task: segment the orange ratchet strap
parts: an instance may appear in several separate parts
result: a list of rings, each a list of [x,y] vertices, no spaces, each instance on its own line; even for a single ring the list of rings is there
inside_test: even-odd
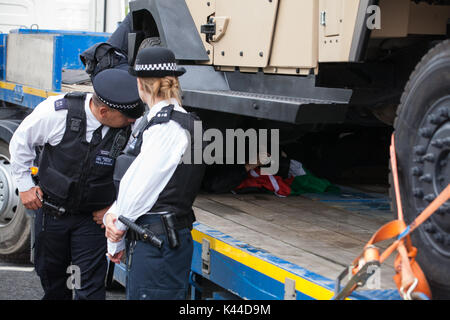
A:
[[[443,204],[450,199],[450,183],[440,194],[410,225],[406,226],[404,220],[398,180],[396,155],[395,150],[394,135],[393,133],[390,147],[391,163],[398,214],[398,219],[390,222],[381,227],[372,237],[369,242],[365,245],[363,253],[353,261],[352,265],[339,276],[337,280],[334,299],[344,299],[360,286],[364,285],[366,281],[373,273],[367,274],[368,266],[380,266],[390,255],[395,250],[399,251],[394,263],[396,273],[394,280],[399,291],[402,297],[407,300],[416,299],[431,299],[431,291],[424,274],[415,258],[417,254],[417,248],[413,247],[409,234],[427,219]],[[381,254],[374,244],[378,242],[397,237],[395,241]],[[340,282],[345,274],[351,273],[352,277],[342,291],[340,289]]]

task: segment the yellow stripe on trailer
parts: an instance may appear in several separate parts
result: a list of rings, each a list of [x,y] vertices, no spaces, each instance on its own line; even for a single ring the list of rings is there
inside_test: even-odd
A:
[[[50,96],[60,95],[61,93],[54,92],[41,89],[37,89],[32,87],[22,85],[9,82],[1,81],[0,82],[0,88],[3,89],[14,91],[16,87],[16,85],[22,86],[22,90],[24,94],[28,94],[44,98],[48,98]]]
[[[38,89],[30,87],[23,86],[23,92],[26,94],[28,94],[45,98],[47,98],[50,96],[60,95],[62,93],[56,93],[52,91],[48,91],[40,89]]]
[[[334,292],[283,269],[273,264],[263,260],[246,252],[217,239],[203,233],[193,228],[192,233],[193,240],[201,244],[203,239],[209,240],[211,249],[248,267],[261,273],[282,283],[285,283],[286,277],[296,282],[296,290],[317,300],[329,300],[333,297]]]
[[[11,90],[11,91],[15,89],[15,84],[7,82],[1,81],[0,82],[0,88],[2,89]]]

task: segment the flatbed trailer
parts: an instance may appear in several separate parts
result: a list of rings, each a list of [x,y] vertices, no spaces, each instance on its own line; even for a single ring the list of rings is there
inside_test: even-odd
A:
[[[334,292],[334,280],[360,252],[365,243],[380,226],[391,219],[391,212],[386,206],[388,199],[379,195],[371,195],[344,188],[341,195],[321,195],[311,194],[282,198],[270,194],[222,195],[204,194],[198,197],[195,203],[195,212],[199,223],[193,233],[196,243],[196,251],[193,261],[193,272],[235,292],[238,296],[250,299],[332,299]],[[356,299],[399,299],[392,280],[394,272],[392,259],[382,266],[379,287],[375,290],[361,291],[350,298]],[[203,267],[208,247],[214,250],[210,255],[209,267]]]
[[[334,297],[335,279],[361,251],[365,244],[379,227],[392,219],[388,196],[378,193],[368,193],[344,187],[341,195],[321,194],[311,194],[282,198],[269,194],[200,194],[194,204],[194,210],[197,220],[194,224],[192,234],[194,241],[194,252],[191,270],[191,298],[196,299],[205,298],[224,299],[277,300],[328,300]],[[348,299],[363,300],[396,300],[401,299],[392,279],[394,273],[393,258],[381,266],[378,287],[365,288],[352,294]],[[115,268],[114,279],[123,285],[126,285],[126,264],[121,264]],[[385,249],[388,245],[382,244],[380,248]]]
[[[256,194],[244,195],[226,194],[220,195],[202,194],[195,200],[194,209],[197,218],[192,231],[194,246],[191,277],[191,298],[244,299],[331,299],[334,294],[334,280],[345,267],[359,254],[364,244],[377,229],[392,218],[389,206],[389,201],[386,194],[361,192],[354,189],[346,188],[340,196],[330,194],[297,196],[284,198],[268,194]],[[6,81],[6,34],[0,37],[3,47],[1,51],[2,70],[0,84],[0,98],[4,103],[3,109],[26,107],[29,112],[47,97],[73,91],[93,92],[90,85],[68,85],[63,83],[61,74],[69,69],[79,70],[83,67],[74,55],[52,69],[52,88],[43,88]],[[54,50],[53,55],[62,57],[66,46],[76,45],[78,52],[96,42],[106,40],[109,34],[70,33],[51,30],[18,30],[23,34],[36,33],[53,36]],[[392,259],[381,268],[381,281],[377,290],[363,290],[351,295],[350,299],[400,299],[391,279],[394,272]],[[126,286],[126,265],[122,263],[114,268],[113,279]],[[7,142],[15,129],[3,132],[2,139]],[[84,39],[84,43],[73,43],[73,39]],[[1,128],[7,129],[4,115]]]

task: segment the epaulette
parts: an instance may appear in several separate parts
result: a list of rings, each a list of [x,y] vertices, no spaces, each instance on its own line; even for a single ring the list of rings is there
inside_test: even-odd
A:
[[[151,120],[152,123],[155,124],[165,123],[170,121],[171,117],[174,107],[174,105],[168,105],[170,106],[163,107]]]
[[[69,104],[67,100],[63,98],[62,99],[56,100],[54,104],[55,111],[63,110],[64,109],[68,109]]]
[[[66,109],[70,108],[69,107],[69,103],[68,99],[85,99],[86,95],[86,93],[82,92],[71,92],[64,95],[64,98],[60,99],[55,101],[54,105],[55,109],[55,111]]]

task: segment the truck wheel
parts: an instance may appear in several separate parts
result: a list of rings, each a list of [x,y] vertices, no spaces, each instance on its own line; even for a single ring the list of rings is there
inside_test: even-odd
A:
[[[22,262],[29,261],[30,255],[30,231],[31,224],[29,216],[26,214],[26,210],[23,206],[20,201],[18,190],[12,177],[9,159],[10,155],[8,145],[5,141],[0,140],[0,259],[9,261]]]
[[[398,172],[405,220],[409,225],[450,182],[450,41],[446,40],[437,45],[426,54],[413,72],[402,96],[394,125],[396,150],[398,160]],[[450,299],[450,201],[447,201],[444,205],[416,230],[411,235],[413,243],[418,249],[417,259],[426,276],[432,290],[433,299]],[[391,199],[395,203],[395,195],[391,184]]]

